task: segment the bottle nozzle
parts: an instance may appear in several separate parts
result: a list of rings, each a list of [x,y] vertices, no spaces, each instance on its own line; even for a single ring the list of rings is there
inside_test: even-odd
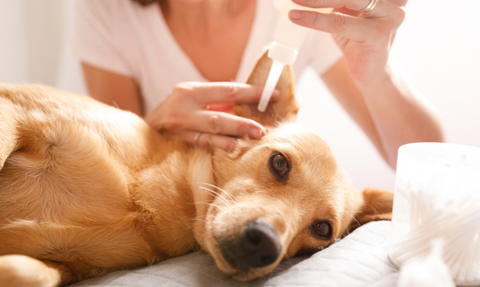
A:
[[[265,111],[276,85],[285,65],[284,63],[274,60],[273,61],[267,80],[259,103],[257,108],[259,112],[263,112]]]

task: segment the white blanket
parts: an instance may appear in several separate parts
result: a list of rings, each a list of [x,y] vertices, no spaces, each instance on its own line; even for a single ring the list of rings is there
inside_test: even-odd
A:
[[[91,279],[72,285],[76,287],[85,286],[106,286],[110,287],[131,286],[259,286],[346,286],[350,287],[359,286],[397,286],[398,270],[389,262],[388,255],[389,238],[391,231],[391,223],[387,221],[369,223],[359,228],[342,240],[319,252],[309,257],[297,257],[283,262],[270,274],[263,278],[246,283],[238,282],[220,272],[209,255],[203,252],[198,252],[171,259],[152,266],[141,268],[135,270],[114,272],[101,277]]]

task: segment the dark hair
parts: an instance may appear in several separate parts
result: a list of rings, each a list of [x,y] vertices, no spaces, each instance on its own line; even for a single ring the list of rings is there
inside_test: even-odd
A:
[[[145,6],[158,2],[164,2],[161,0],[131,0],[138,3],[139,3],[143,6]]]

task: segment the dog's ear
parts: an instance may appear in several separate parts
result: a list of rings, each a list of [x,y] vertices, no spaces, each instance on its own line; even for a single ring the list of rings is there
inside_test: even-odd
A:
[[[12,95],[19,92],[14,89],[12,85],[2,84],[0,86],[0,105],[2,108],[0,115],[0,169],[1,171],[6,160],[10,155],[13,151],[17,149],[18,141],[18,130],[17,132],[18,125],[17,120],[19,112],[11,99]]]
[[[252,119],[267,127],[274,126],[283,121],[295,121],[298,110],[298,105],[295,99],[294,90],[294,76],[291,66],[285,66],[277,84],[276,87],[280,92],[280,96],[278,100],[274,101],[270,101],[265,112],[259,112],[257,109],[258,104],[240,104],[235,106],[234,110],[236,115]],[[271,66],[273,62],[267,55],[268,50],[267,49],[258,60],[247,81],[247,84],[264,86],[270,71]]]
[[[371,189],[367,188],[362,191],[364,200],[364,203],[359,213],[357,213],[350,227],[350,231],[362,225],[372,221],[391,220],[392,214],[393,202],[394,194],[391,192],[381,190]]]

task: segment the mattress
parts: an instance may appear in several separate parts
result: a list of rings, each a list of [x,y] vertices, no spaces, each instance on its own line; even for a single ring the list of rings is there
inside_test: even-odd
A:
[[[345,238],[310,256],[296,257],[284,261],[268,276],[247,283],[238,282],[220,272],[215,265],[213,260],[206,252],[198,252],[167,260],[155,265],[128,271],[119,271],[71,285],[76,287],[85,286],[106,286],[110,287],[131,286],[142,286],[146,287],[155,286],[346,286],[350,287],[359,286],[397,286],[398,271],[390,262],[387,255],[392,222],[386,221],[369,223],[357,229]]]

